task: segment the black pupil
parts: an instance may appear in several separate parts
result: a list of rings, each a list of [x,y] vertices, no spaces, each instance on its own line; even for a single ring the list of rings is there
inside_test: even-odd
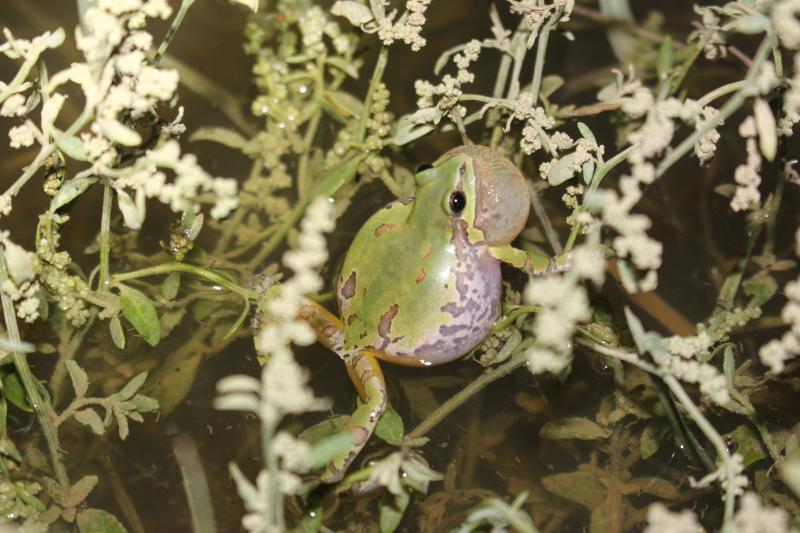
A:
[[[429,163],[427,163],[420,165],[417,169],[417,173],[423,172],[429,169],[433,168],[433,165]]]
[[[450,206],[451,210],[455,213],[460,213],[466,206],[466,198],[463,192],[457,191],[451,194],[450,199]]]

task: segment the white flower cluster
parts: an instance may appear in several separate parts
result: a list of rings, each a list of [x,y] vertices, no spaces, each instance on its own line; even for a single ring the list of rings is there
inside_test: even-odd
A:
[[[726,533],[797,533],[796,529],[791,527],[791,518],[785,510],[778,508],[770,508],[763,505],[758,495],[752,492],[746,492],[740,500],[740,506],[733,518],[732,523],[725,529]],[[647,518],[649,522],[643,533],[701,533],[706,530],[700,525],[694,512],[689,509],[678,512],[672,512],[659,502],[651,505],[648,509]]]
[[[774,339],[762,346],[759,352],[759,356],[763,364],[769,367],[773,373],[778,374],[784,370],[785,362],[800,355],[800,276],[797,279],[786,284],[784,293],[788,300],[787,304],[783,308],[781,314],[782,320],[791,328],[779,339]],[[800,247],[800,230],[798,232],[798,247]]]
[[[708,334],[704,329],[699,327],[700,331],[697,335],[691,336],[674,336],[664,339],[665,346],[670,353],[681,356],[685,359],[690,359],[694,357],[699,353],[706,351],[710,347],[712,343],[711,339]]]
[[[740,211],[759,205],[761,197],[758,188],[761,182],[760,172],[762,159],[758,149],[756,122],[752,115],[746,118],[739,127],[739,133],[746,141],[747,158],[746,163],[740,165],[735,169],[734,178],[737,186],[730,205],[734,211]]]
[[[648,524],[643,533],[702,533],[704,530],[698,522],[694,512],[688,509],[680,512],[672,512],[662,503],[658,502],[651,505],[648,509],[647,516]]]
[[[690,476],[689,483],[692,488],[704,488],[709,486],[718,480],[722,486],[727,486],[729,477],[732,477],[733,492],[734,496],[740,496],[744,493],[744,489],[750,484],[747,476],[743,474],[744,470],[743,457],[737,453],[733,453],[730,457],[730,462],[729,469],[720,465],[717,470],[705,476],[698,481]]]
[[[704,57],[709,60],[727,57],[727,43],[725,39],[725,30],[721,25],[721,19],[715,12],[715,7],[694,5],[695,12],[701,15],[703,28],[690,34],[688,41],[691,43],[701,43],[703,46]]]
[[[75,176],[99,175],[109,180],[115,191],[127,226],[137,230],[145,219],[145,198],[157,198],[177,211],[196,210],[199,201],[214,203],[210,216],[217,218],[227,216],[238,203],[236,180],[214,178],[200,168],[193,155],[181,156],[177,142],[168,140],[123,169],[116,168],[119,157],[118,146],[140,146],[142,141],[141,133],[125,124],[125,120],[155,117],[158,104],[173,101],[178,84],[178,71],[159,68],[150,64],[148,57],[154,39],[144,28],[148,17],[167,18],[172,12],[166,0],[99,0],[84,14],[83,25],[76,30],[76,43],[86,59],[52,75],[47,90],[50,94],[42,106],[40,127],[28,121],[9,130],[11,146],[16,148],[31,146],[36,140],[44,147],[54,142],[68,156],[88,163],[89,167]],[[55,91],[67,82],[77,83],[85,96],[85,109],[82,116],[95,118],[77,137],[58,131],[54,124],[66,99],[65,95]],[[0,114],[19,117],[23,101],[21,94],[15,94],[3,103]],[[185,129],[179,122],[182,108],[177,119],[157,133],[177,134]],[[170,182],[160,169],[173,169],[176,178]],[[11,202],[1,202],[0,214],[9,214]],[[26,48],[16,40],[14,46]]]
[[[537,341],[527,352],[528,367],[532,373],[537,374],[544,372],[559,373],[568,367],[571,362],[572,350],[572,337],[576,323],[591,319],[591,310],[586,290],[580,283],[584,278],[599,284],[603,283],[605,262],[602,251],[595,239],[590,238],[587,243],[575,249],[573,253],[573,269],[565,274],[532,279],[525,288],[524,298],[527,303],[541,307],[533,323],[533,333]]]
[[[0,289],[14,301],[18,317],[29,323],[35,321],[39,316],[40,299],[39,301],[40,285],[35,279],[34,262],[33,264],[34,255],[11,241],[7,232],[1,232],[0,237],[4,252],[4,256],[8,278],[2,285]]]
[[[671,357],[663,368],[670,374],[681,380],[698,385],[701,392],[707,397],[719,405],[725,405],[731,400],[727,388],[726,378],[712,365],[693,360],[686,360],[679,357]]]
[[[780,0],[774,4],[772,12],[772,24],[775,31],[784,46],[790,49],[796,49],[800,47],[800,21],[797,16],[800,16],[800,0]]]
[[[541,27],[547,19],[555,15],[559,18],[554,23],[564,21],[568,21],[575,4],[574,0],[554,0],[551,4],[547,4],[539,0],[509,0],[510,8],[513,13],[521,14],[523,17],[523,21],[530,34],[526,44],[529,49],[533,45]]]
[[[400,40],[409,45],[413,51],[418,51],[425,46],[426,41],[420,34],[422,27],[426,23],[425,13],[431,1],[432,0],[408,0],[406,3],[407,17],[397,22],[392,22],[391,17],[384,17],[378,20],[378,36],[385,46],[390,46],[395,40]]]
[[[461,85],[467,83],[474,82],[474,74],[469,71],[470,64],[477,60],[481,50],[481,42],[473,39],[465,45],[463,51],[452,58],[458,69],[455,77],[449,74],[444,75],[441,82],[436,85],[424,80],[417,80],[414,87],[418,98],[417,105],[420,110],[430,109],[435,106],[442,110],[448,110],[454,107],[462,94]],[[434,97],[439,97],[438,102],[434,102]]]
[[[320,402],[306,385],[307,373],[295,360],[289,347],[292,343],[298,345],[309,345],[315,341],[315,332],[305,321],[297,318],[304,296],[321,289],[324,284],[315,269],[325,262],[328,256],[324,237],[324,233],[332,231],[334,224],[333,205],[329,199],[320,197],[311,203],[301,224],[301,232],[298,238],[299,248],[284,253],[283,263],[294,271],[294,277],[281,284],[279,295],[267,303],[267,311],[274,320],[261,329],[255,341],[257,351],[268,359],[262,374],[260,417],[264,420],[271,421],[277,420],[286,414],[304,412],[318,407]]]

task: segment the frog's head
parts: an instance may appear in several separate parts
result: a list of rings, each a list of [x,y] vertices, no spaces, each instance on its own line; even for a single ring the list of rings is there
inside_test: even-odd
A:
[[[471,241],[480,241],[492,245],[507,244],[514,240],[524,227],[528,219],[530,207],[530,196],[525,179],[519,169],[506,157],[487,147],[475,145],[464,145],[448,151],[429,169],[416,175],[418,187],[436,178],[438,189],[443,196],[441,205],[449,214],[458,216],[467,222]]]

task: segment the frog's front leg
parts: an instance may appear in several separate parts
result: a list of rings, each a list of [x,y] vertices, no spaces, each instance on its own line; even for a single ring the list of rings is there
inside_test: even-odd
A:
[[[353,443],[329,463],[321,477],[323,482],[332,483],[341,480],[350,465],[372,435],[379,419],[386,409],[387,399],[386,387],[383,375],[374,351],[363,349],[349,355],[343,352],[344,338],[344,329],[341,321],[319,304],[309,300],[301,306],[300,317],[307,321],[316,332],[319,342],[342,357],[347,367],[349,377],[354,384],[363,403],[351,415],[346,423],[346,428],[353,434]]]
[[[537,252],[528,252],[516,248],[510,245],[503,245],[499,246],[490,246],[489,250],[492,256],[501,261],[509,264],[531,275],[542,275],[556,273],[566,271],[570,269],[572,265],[572,255],[569,253],[560,255],[553,258]]]

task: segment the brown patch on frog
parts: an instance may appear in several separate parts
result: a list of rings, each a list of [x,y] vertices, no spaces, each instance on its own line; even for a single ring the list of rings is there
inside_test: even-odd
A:
[[[392,327],[392,323],[399,310],[399,304],[393,304],[385,313],[380,316],[378,327],[378,334],[384,340],[378,350],[384,350],[392,341],[389,335]]]
[[[424,268],[422,268],[415,278],[416,283],[418,284],[422,282],[424,280],[426,276],[426,272]]]
[[[387,223],[383,223],[376,227],[373,233],[375,237],[379,237],[384,234],[392,230],[396,229],[397,226],[395,224]]]
[[[358,315],[356,313],[352,313],[347,319],[347,324],[350,325],[358,318]]]
[[[345,283],[341,289],[341,294],[343,298],[348,299],[352,298],[354,296],[356,288],[356,274],[354,270],[350,275]]]
[[[363,291],[362,292],[362,296],[365,297],[366,297],[368,291],[368,287],[364,287]]]
[[[366,329],[362,331],[362,332],[359,336],[360,339],[362,339],[366,338],[367,334],[367,330]]]

